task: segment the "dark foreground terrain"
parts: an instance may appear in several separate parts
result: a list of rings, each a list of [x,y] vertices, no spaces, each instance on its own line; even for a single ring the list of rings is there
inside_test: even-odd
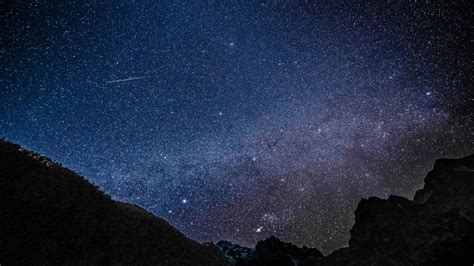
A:
[[[22,150],[20,146],[0,140],[0,265],[72,265],[107,265],[114,264],[131,265],[227,265],[226,261],[215,247],[201,244],[187,238],[165,221],[136,206],[112,200],[82,177],[37,154]]]
[[[282,265],[474,265],[474,155],[461,159],[444,159],[436,161],[434,168],[426,177],[424,188],[416,193],[414,201],[393,195],[387,199],[371,198],[361,200],[355,212],[355,224],[352,229],[349,247],[340,249],[325,257],[316,249],[298,247],[271,237],[258,243],[254,249],[242,247],[226,241],[219,242],[215,245],[200,244],[187,238],[165,221],[136,206],[112,200],[82,177],[52,161],[35,153],[25,151],[19,146],[0,139],[0,265],[72,265],[108,265],[112,264],[135,265]]]
[[[424,188],[418,191],[412,201],[402,197],[390,196],[387,200],[374,197],[361,200],[355,212],[355,224],[351,230],[351,236],[348,248],[342,248],[325,257],[316,249],[300,248],[280,241],[272,237],[258,243],[255,249],[244,248],[222,240],[217,245],[230,261],[238,265],[423,265],[474,265],[474,155],[460,159],[445,159],[437,160],[433,170],[426,176]]]

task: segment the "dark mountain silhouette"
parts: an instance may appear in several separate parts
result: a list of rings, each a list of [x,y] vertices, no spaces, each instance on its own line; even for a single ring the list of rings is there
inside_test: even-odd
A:
[[[418,191],[412,201],[398,196],[391,196],[387,199],[372,197],[368,199],[362,199],[355,212],[355,224],[351,230],[351,236],[348,248],[342,248],[325,257],[315,249],[300,248],[284,243],[273,237],[259,242],[254,250],[241,247],[225,241],[218,242],[217,246],[234,265],[474,265],[474,155],[460,159],[445,159],[437,160],[433,170],[426,176],[424,188]]]
[[[24,150],[19,146],[0,139],[0,265],[7,265],[72,265],[110,264],[135,265],[227,265],[226,260],[214,246],[200,244],[187,238],[180,232],[163,220],[136,206],[111,200],[109,196],[103,193],[79,175],[46,158],[35,153]]]
[[[304,247],[300,248],[292,244],[283,242],[273,236],[258,242],[254,250],[234,244],[227,241],[219,241],[216,245],[231,263],[237,265],[297,265],[301,266],[316,265],[323,259],[323,254],[319,251],[317,249]]]
[[[77,265],[117,264],[130,265],[319,265],[474,265],[474,155],[460,159],[443,159],[436,161],[434,168],[426,177],[424,188],[418,191],[413,200],[391,195],[387,200],[374,197],[361,200],[355,212],[355,224],[351,230],[349,247],[340,249],[325,257],[317,249],[295,246],[272,237],[258,243],[254,249],[245,248],[223,240],[215,244],[200,244],[187,238],[165,221],[136,206],[115,201],[80,176],[43,156],[24,150],[19,146],[0,139],[0,265],[42,265],[46,264]]]

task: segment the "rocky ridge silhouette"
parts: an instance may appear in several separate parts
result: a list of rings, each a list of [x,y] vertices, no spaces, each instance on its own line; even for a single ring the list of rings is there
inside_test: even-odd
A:
[[[355,223],[350,232],[351,236],[348,247],[337,250],[325,257],[317,251],[303,247],[299,248],[289,244],[284,243],[273,237],[259,242],[254,249],[247,249],[244,257],[238,251],[246,248],[226,242],[218,242],[217,246],[234,265],[371,265],[474,265],[474,155],[459,159],[441,159],[436,161],[433,170],[429,172],[425,180],[424,188],[418,191],[412,201],[398,196],[391,196],[387,199],[382,199],[375,197],[361,200],[355,212]]]

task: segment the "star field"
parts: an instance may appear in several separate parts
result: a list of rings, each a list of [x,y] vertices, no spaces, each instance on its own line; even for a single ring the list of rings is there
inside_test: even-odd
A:
[[[412,197],[437,158],[466,156],[474,151],[472,59],[472,8],[461,3],[439,4],[424,2],[377,1],[361,4],[279,1],[250,2],[158,1],[42,1],[1,4],[1,48],[0,135],[49,157],[82,174],[116,199],[137,204],[163,218],[192,238],[204,242],[224,239],[250,246],[271,234],[295,244],[315,247],[326,253],[347,244],[354,211],[361,197],[397,195]]]

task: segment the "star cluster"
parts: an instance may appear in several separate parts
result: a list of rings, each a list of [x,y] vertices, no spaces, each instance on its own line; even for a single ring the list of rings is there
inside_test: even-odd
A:
[[[326,253],[347,244],[354,211],[361,197],[399,195],[410,197],[422,186],[424,177],[436,158],[465,156],[474,150],[473,104],[471,48],[472,9],[464,5],[389,1],[369,1],[363,4],[279,1],[255,2],[185,1],[38,1],[0,4],[2,16],[1,47],[0,135],[50,157],[83,174],[114,198],[137,204],[167,220],[190,237],[200,241],[230,240],[250,247],[270,234],[295,244],[316,247]]]

